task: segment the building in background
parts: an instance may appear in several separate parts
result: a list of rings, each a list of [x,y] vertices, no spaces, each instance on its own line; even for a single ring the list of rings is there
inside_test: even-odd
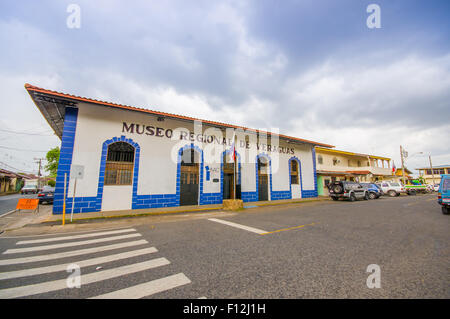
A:
[[[392,181],[403,183],[403,171],[401,167],[400,167],[395,170],[395,175],[392,179]],[[413,179],[413,175],[412,177],[413,172],[409,170],[409,169],[405,167],[405,172],[404,176],[406,181],[408,180],[412,180]]]
[[[433,169],[430,168],[432,167],[425,167],[417,168],[415,169],[419,171],[419,176],[420,176],[424,179],[427,184],[433,184],[433,178],[434,180],[434,184],[439,184],[441,180],[441,175],[444,174],[450,174],[450,165],[442,165],[434,166],[433,164]]]
[[[0,169],[0,194],[4,194],[18,192],[21,188],[23,185],[23,181],[25,177],[21,174],[13,172],[8,170],[2,169]]]
[[[328,190],[327,185],[334,181],[342,181],[373,182],[385,180],[393,180],[395,176],[391,167],[391,158],[352,152],[320,147],[316,147],[316,163],[317,175],[318,195],[328,195]]]

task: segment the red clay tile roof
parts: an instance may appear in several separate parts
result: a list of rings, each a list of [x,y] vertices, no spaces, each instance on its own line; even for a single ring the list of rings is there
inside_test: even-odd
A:
[[[333,148],[335,146],[326,144],[298,138],[285,135],[281,134],[277,134],[255,129],[213,121],[199,119],[191,117],[180,115],[156,111],[151,110],[143,108],[134,107],[125,105],[102,101],[94,99],[83,97],[73,95],[50,90],[45,89],[31,85],[27,83],[25,85],[26,90],[30,93],[30,91],[42,93],[50,95],[55,96],[66,98],[73,100],[118,108],[123,109],[148,113],[155,115],[185,120],[194,121],[198,120],[211,125],[222,126],[238,129],[242,129],[251,131],[256,132],[264,133],[270,135],[277,135],[281,138],[317,145],[329,148]]]

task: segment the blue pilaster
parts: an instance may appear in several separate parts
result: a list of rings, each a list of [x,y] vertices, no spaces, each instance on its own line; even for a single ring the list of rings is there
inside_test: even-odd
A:
[[[66,107],[65,111],[63,132],[62,136],[60,154],[57,173],[53,207],[53,214],[62,214],[63,210],[64,190],[64,179],[66,173],[67,175],[66,184],[68,188],[70,177],[70,170],[72,162],[73,153],[78,113],[78,109],[76,108]]]

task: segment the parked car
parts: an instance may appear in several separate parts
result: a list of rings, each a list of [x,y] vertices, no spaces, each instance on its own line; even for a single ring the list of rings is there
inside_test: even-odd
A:
[[[436,192],[438,192],[440,187],[440,184],[436,184],[433,186],[433,190]]]
[[[368,189],[369,193],[369,198],[372,199],[378,199],[383,193],[380,187],[377,185],[373,183],[359,183]]]
[[[367,200],[369,199],[369,192],[367,188],[360,184],[355,182],[345,181],[336,181],[328,184],[329,193],[330,197],[334,200],[340,200],[338,198],[347,199],[353,202],[358,199],[362,199]]]
[[[38,189],[36,185],[28,185],[24,186],[21,190],[21,194],[34,194],[38,193]]]
[[[444,174],[446,175],[441,175],[441,179],[440,186],[438,192],[438,202],[442,207],[442,213],[445,214],[450,214],[450,174]]]
[[[39,204],[41,204],[45,202],[48,203],[53,203],[54,195],[55,188],[53,187],[48,186],[44,186],[42,190],[38,193]]]
[[[406,193],[406,189],[405,188],[401,183],[395,182],[388,182],[384,181],[378,184],[382,190],[383,194],[384,194],[388,195],[392,197],[396,196],[400,196],[401,193]]]

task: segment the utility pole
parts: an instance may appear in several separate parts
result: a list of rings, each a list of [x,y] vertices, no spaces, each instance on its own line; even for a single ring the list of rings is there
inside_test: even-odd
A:
[[[401,145],[400,146],[400,153],[401,157],[402,173],[402,178],[404,186],[406,184],[405,181],[405,175],[404,158],[404,151]]]
[[[432,166],[431,155],[429,155],[430,169],[431,167],[432,176],[432,178],[433,188],[435,184],[434,174],[434,171]]]
[[[34,158],[34,160],[36,160],[39,165],[38,174],[38,189],[40,188],[41,184],[41,172],[42,160],[44,160],[44,158]]]

